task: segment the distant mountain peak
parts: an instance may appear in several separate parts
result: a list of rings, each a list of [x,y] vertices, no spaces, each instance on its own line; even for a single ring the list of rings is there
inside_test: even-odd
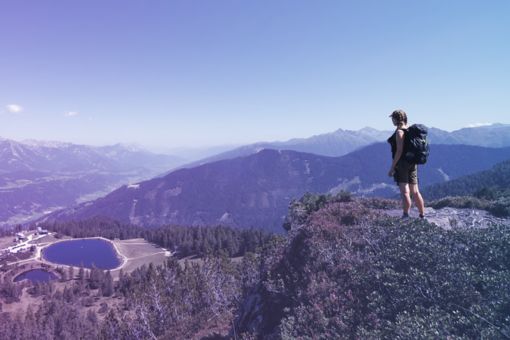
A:
[[[148,152],[142,145],[135,143],[117,143],[113,145],[110,146],[113,147],[123,149],[132,152]]]
[[[21,144],[28,146],[38,147],[59,148],[67,147],[75,145],[76,144],[68,143],[69,142],[51,141],[39,140],[31,139],[27,139],[19,142]]]
[[[497,122],[495,123],[475,123],[454,131],[452,132],[459,131],[468,129],[472,130],[473,129],[482,129],[501,128],[506,128],[510,127],[510,124],[499,123]]]

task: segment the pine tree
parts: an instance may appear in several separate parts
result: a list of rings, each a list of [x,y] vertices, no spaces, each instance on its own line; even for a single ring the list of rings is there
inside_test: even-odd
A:
[[[102,270],[98,269],[93,264],[92,267],[90,271],[90,278],[89,285],[91,289],[96,289],[100,287],[101,286],[102,278]]]
[[[69,280],[73,280],[74,278],[74,267],[72,266],[71,265],[68,269],[68,278]]]
[[[104,275],[101,288],[102,290],[102,295],[105,296],[110,296],[112,295],[114,290],[113,287],[113,278],[112,278],[110,270],[108,270],[106,274],[107,275]]]
[[[78,273],[78,280],[79,284],[78,285],[80,292],[85,288],[86,284],[86,280],[85,271],[83,267],[84,266],[80,266]]]
[[[25,318],[23,326],[24,336],[25,339],[34,339],[36,338],[37,330],[37,323],[32,309],[29,305],[25,314]]]

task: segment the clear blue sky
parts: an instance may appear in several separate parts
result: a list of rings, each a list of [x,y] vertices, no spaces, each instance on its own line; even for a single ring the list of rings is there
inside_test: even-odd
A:
[[[382,129],[392,129],[387,115],[395,108],[405,108],[412,121],[451,130],[479,123],[510,122],[510,1],[395,1],[207,0],[160,1],[108,0],[5,0],[0,3],[0,136],[19,140],[26,138],[67,141],[90,144],[137,143],[151,147],[197,146],[246,143],[265,140],[282,140],[345,129],[357,129],[367,126]]]

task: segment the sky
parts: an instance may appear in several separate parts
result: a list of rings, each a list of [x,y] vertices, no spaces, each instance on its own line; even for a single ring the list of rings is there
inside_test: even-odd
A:
[[[451,131],[464,127],[497,122],[510,124],[510,1],[421,1],[259,0],[255,1],[225,0],[75,0],[0,0],[0,136],[17,140],[29,139],[52,140],[97,145],[131,142],[152,148],[202,147],[216,145],[235,145],[310,136],[342,129],[356,130],[367,126],[387,130],[393,129],[388,114],[396,108],[405,109],[411,121]]]

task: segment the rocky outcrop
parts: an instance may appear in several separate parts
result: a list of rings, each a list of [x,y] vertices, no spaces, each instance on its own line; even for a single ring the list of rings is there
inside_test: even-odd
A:
[[[260,281],[244,295],[235,324],[236,333],[251,339],[324,338],[346,339],[361,338],[477,338],[485,334],[497,339],[510,330],[506,309],[493,306],[509,306],[508,283],[510,279],[510,266],[508,259],[510,244],[510,225],[507,220],[494,217],[484,211],[457,208],[427,209],[427,219],[411,218],[401,219],[400,202],[395,200],[364,200],[341,197],[308,195],[291,205],[287,224],[289,233],[284,244],[263,253],[260,268]],[[473,316],[476,311],[484,311],[484,320]]]
[[[425,217],[427,221],[446,230],[449,230],[455,228],[485,228],[496,225],[510,225],[510,219],[495,217],[486,211],[477,209],[464,209],[448,207],[437,209],[427,207],[425,211]],[[399,217],[403,214],[401,209],[384,210],[387,215],[395,217]],[[411,218],[418,218],[418,211],[413,209],[410,214]]]

